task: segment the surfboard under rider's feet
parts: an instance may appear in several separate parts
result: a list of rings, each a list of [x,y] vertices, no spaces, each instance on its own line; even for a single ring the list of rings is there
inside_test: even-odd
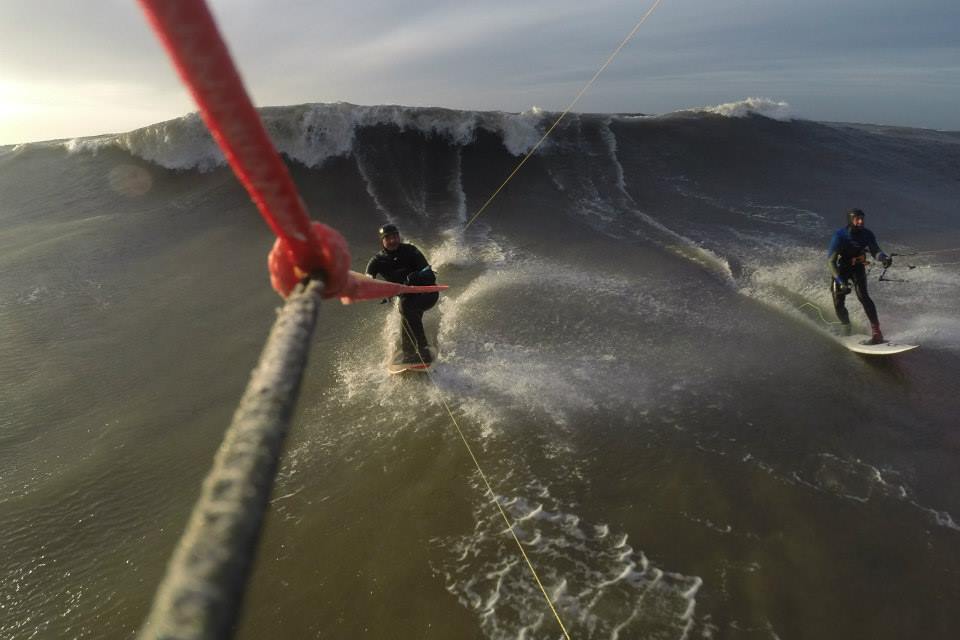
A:
[[[422,358],[417,354],[405,356],[397,353],[387,366],[388,373],[393,374],[398,374],[408,372],[426,372],[431,369],[436,356],[433,352],[433,348],[430,348],[428,353]]]
[[[919,346],[900,343],[893,341],[887,341],[876,344],[872,343],[871,336],[862,334],[842,337],[837,339],[850,350],[857,353],[868,355],[891,355],[912,350]]]

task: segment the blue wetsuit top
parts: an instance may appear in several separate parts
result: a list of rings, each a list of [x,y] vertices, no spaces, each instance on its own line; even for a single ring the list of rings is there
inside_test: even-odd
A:
[[[828,251],[828,261],[832,274],[836,277],[841,269],[845,271],[849,269],[864,256],[867,250],[873,256],[883,253],[878,245],[874,235],[870,230],[862,227],[853,227],[847,226],[836,231],[833,236]]]

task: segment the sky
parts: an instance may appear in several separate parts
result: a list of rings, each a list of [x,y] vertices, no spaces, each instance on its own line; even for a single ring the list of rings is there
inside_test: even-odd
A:
[[[415,0],[211,0],[210,5],[257,106],[343,101],[358,104],[395,104],[475,110],[524,111],[534,106],[558,112],[566,106],[655,1],[563,0]],[[758,97],[788,102],[797,117],[960,130],[960,0],[664,0],[575,108],[583,112],[661,113]],[[0,0],[0,145],[125,131],[183,115],[195,109],[134,0]]]

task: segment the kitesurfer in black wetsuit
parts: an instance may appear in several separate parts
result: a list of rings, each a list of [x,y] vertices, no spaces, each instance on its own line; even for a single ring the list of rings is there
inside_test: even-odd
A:
[[[880,249],[873,233],[864,227],[865,213],[859,209],[850,209],[847,213],[848,222],[846,227],[837,230],[833,236],[828,252],[828,265],[832,274],[831,289],[835,309],[845,335],[850,335],[850,320],[845,304],[846,295],[851,292],[851,284],[871,324],[872,334],[869,344],[879,344],[885,341],[880,328],[876,308],[867,291],[866,262],[867,251],[887,268],[892,264],[892,259]]]
[[[425,257],[417,247],[411,244],[402,242],[398,227],[393,224],[386,224],[380,228],[379,233],[382,250],[369,261],[365,272],[372,277],[380,276],[390,282],[418,286],[436,284],[436,278]],[[425,311],[433,307],[438,301],[439,293],[428,293],[424,294],[400,294],[399,307],[402,325],[401,340],[402,363],[419,363],[421,359],[428,364],[433,359],[424,330],[422,318]]]

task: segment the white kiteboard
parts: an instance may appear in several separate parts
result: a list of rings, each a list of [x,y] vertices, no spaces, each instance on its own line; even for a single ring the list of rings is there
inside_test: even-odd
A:
[[[865,335],[852,335],[839,338],[839,341],[850,350],[857,353],[869,355],[891,355],[912,350],[918,347],[918,345],[903,344],[890,341],[878,344],[868,344],[871,336]]]

